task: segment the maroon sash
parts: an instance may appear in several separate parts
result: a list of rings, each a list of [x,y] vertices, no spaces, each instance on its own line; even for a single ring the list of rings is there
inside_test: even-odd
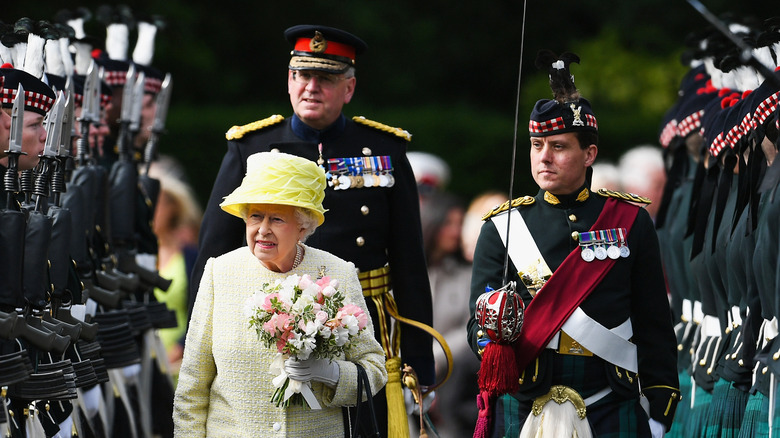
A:
[[[518,370],[524,370],[546,346],[574,311],[596,287],[617,261],[609,258],[591,263],[583,261],[579,249],[575,249],[566,258],[525,309],[523,326],[519,338],[514,344]],[[597,230],[624,227],[628,235],[640,207],[612,198],[608,198],[600,215],[590,230]]]

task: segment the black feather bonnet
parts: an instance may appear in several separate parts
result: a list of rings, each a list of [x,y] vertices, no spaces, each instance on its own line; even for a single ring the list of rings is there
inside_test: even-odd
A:
[[[576,54],[566,52],[559,56],[548,50],[541,50],[537,56],[535,64],[539,69],[546,69],[549,74],[550,87],[553,93],[553,99],[543,99],[536,102],[532,111],[529,124],[529,134],[533,137],[540,137],[569,132],[586,131],[598,132],[596,118],[588,101],[580,95],[579,91],[574,83],[574,79],[569,70],[571,62],[579,63],[580,59]]]

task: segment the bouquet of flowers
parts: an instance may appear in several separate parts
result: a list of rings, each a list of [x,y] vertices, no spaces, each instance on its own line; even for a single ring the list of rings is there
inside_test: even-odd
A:
[[[311,357],[319,359],[332,359],[343,354],[350,346],[350,339],[362,331],[367,325],[368,317],[361,307],[350,303],[345,304],[345,295],[338,290],[338,281],[327,276],[314,280],[307,274],[300,276],[293,274],[282,280],[263,284],[259,290],[245,301],[244,314],[249,320],[249,326],[257,332],[259,340],[268,348],[276,347],[277,355],[270,368],[270,372],[278,377],[272,381],[276,389],[270,400],[278,406],[287,406],[291,404],[306,404],[314,409],[320,409],[319,405],[310,388],[310,382],[300,382],[290,379],[284,371],[284,361],[288,358],[305,360]]]

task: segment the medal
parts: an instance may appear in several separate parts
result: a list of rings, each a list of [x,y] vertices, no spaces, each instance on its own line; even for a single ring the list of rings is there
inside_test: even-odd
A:
[[[375,178],[373,175],[369,174],[364,174],[363,177],[364,187],[371,187],[375,186]]]
[[[607,251],[604,246],[605,240],[606,242],[604,230],[599,230],[595,232],[597,234],[598,238],[596,242],[596,246],[594,250],[595,256],[598,260],[605,260],[607,257]]]
[[[378,176],[379,182],[379,186],[382,187],[387,187],[389,180],[387,176],[388,175],[382,174]]]
[[[604,246],[600,244],[595,247],[594,251],[595,257],[599,260],[605,260],[607,257],[607,251],[604,247]]]
[[[606,231],[609,236],[609,246],[607,249],[607,255],[609,258],[614,260],[620,258],[620,250],[616,245],[618,242],[616,229],[611,229]]]
[[[587,262],[591,262],[593,261],[595,256],[594,252],[591,248],[587,247],[586,247],[582,249],[581,255],[582,259]]]
[[[630,251],[626,243],[625,229],[623,228],[618,228],[619,239],[620,245],[620,249],[619,247],[621,257],[626,258],[630,255]]]
[[[338,188],[341,190],[345,190],[351,187],[352,181],[347,175],[342,175],[338,177],[338,183],[339,181]]]
[[[579,233],[579,244],[582,248],[581,252],[581,256],[584,261],[589,262],[593,261],[595,257],[594,251],[591,247],[591,243],[594,239],[593,232],[585,232],[583,233]]]

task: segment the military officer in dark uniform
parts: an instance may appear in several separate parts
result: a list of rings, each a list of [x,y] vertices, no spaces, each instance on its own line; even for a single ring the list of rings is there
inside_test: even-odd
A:
[[[327,221],[307,241],[310,245],[330,252],[355,264],[358,269],[368,307],[374,322],[380,328],[376,333],[388,356],[389,382],[387,388],[400,391],[399,371],[402,364],[398,357],[397,332],[388,330],[392,322],[386,309],[395,309],[403,317],[432,325],[432,303],[422,245],[418,197],[414,177],[405,153],[411,136],[408,132],[360,117],[346,118],[341,108],[352,99],[355,89],[355,57],[368,47],[361,39],[341,30],[323,26],[299,25],[285,30],[285,37],[294,46],[289,66],[287,86],[294,113],[290,118],[277,115],[242,126],[235,126],[227,132],[228,148],[217,177],[202,221],[199,254],[190,283],[190,310],[194,301],[206,260],[245,244],[243,221],[220,211],[219,202],[239,185],[246,170],[246,157],[258,152],[278,151],[305,157],[323,166],[329,179],[324,205],[328,212]],[[422,331],[406,325],[400,330],[400,355],[402,361],[415,369],[422,385],[430,385],[435,380],[431,337]],[[381,423],[387,409],[380,409],[377,415]],[[374,398],[385,407],[384,393]],[[406,428],[406,418],[400,419]]]
[[[537,65],[547,65],[555,98],[536,102],[529,125],[531,140],[530,156],[532,176],[540,187],[539,194],[516,199],[489,212],[478,239],[473,266],[468,337],[473,350],[485,360],[487,324],[476,319],[477,301],[487,288],[497,290],[504,285],[504,258],[508,247],[510,261],[508,281],[514,281],[526,308],[520,337],[512,343],[519,376],[517,393],[490,398],[496,403],[479,414],[491,419],[493,436],[533,436],[543,430],[545,436],[584,436],[659,437],[670,427],[680,397],[676,367],[676,344],[664,281],[657,237],[649,214],[634,203],[648,201],[637,196],[604,190],[590,191],[590,167],[597,156],[597,123],[589,102],[578,94],[567,64],[580,61],[574,54],[558,57],[546,51],[537,59]],[[650,403],[647,411],[640,405],[640,393]],[[511,217],[508,237],[507,217]],[[483,414],[494,408],[494,415]]]

